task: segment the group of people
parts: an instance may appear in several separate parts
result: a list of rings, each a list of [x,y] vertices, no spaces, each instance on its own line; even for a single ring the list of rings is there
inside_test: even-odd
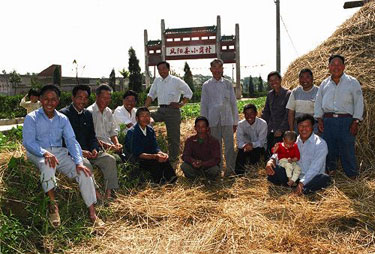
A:
[[[263,155],[266,161],[266,171],[269,181],[276,184],[294,187],[297,194],[312,192],[328,186],[337,167],[338,156],[348,177],[355,178],[358,174],[354,149],[354,141],[363,112],[363,98],[360,85],[356,79],[344,73],[345,59],[338,54],[329,58],[329,70],[331,75],[323,81],[319,88],[313,85],[313,73],[308,69],[301,70],[299,77],[300,86],[291,91],[281,87],[281,75],[277,72],[271,72],[267,78],[272,90],[268,93],[265,106],[260,118],[256,106],[252,104],[246,105],[243,110],[244,119],[240,121],[233,86],[231,82],[223,78],[223,61],[215,58],[209,66],[213,77],[203,84],[201,98],[201,115],[195,119],[194,126],[196,134],[188,137],[184,144],[181,168],[184,175],[190,179],[204,177],[213,181],[222,175],[246,174],[248,163],[253,164],[258,163]],[[156,65],[160,76],[154,80],[146,99],[144,106],[136,110],[137,94],[130,90],[123,95],[123,104],[112,111],[109,107],[112,90],[107,84],[100,85],[96,90],[96,102],[88,106],[91,89],[85,85],[77,85],[72,92],[72,103],[59,111],[55,110],[59,103],[60,91],[55,85],[45,85],[40,92],[40,108],[28,113],[24,121],[23,134],[23,143],[27,152],[27,157],[40,169],[40,178],[43,189],[50,199],[49,218],[52,225],[57,227],[61,224],[54,191],[57,184],[55,176],[56,169],[78,182],[81,193],[89,212],[90,220],[99,225],[103,224],[96,214],[94,205],[101,199],[111,200],[118,185],[117,164],[126,161],[132,162],[141,171],[147,171],[154,182],[160,184],[175,183],[177,179],[176,172],[180,150],[180,137],[181,109],[192,97],[193,93],[187,84],[181,79],[170,74],[170,64],[164,61]],[[155,132],[151,124],[152,120],[156,122],[164,122],[167,130],[168,151],[161,151],[157,142]],[[102,171],[104,180],[104,197],[101,195],[92,173],[93,166],[97,166]],[[118,139],[119,130],[126,132],[125,143],[121,144]],[[148,108],[156,98],[158,103],[158,110],[151,112]],[[234,146],[234,135],[235,131],[238,151],[236,156]],[[223,166],[222,149],[223,144],[226,167]]]

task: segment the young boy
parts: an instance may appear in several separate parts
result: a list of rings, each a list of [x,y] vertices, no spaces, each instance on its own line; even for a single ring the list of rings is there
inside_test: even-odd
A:
[[[293,186],[298,178],[301,172],[301,168],[299,166],[296,162],[300,159],[300,153],[298,147],[296,143],[297,135],[294,131],[285,131],[283,138],[283,142],[276,143],[274,147],[273,146],[272,151],[277,157],[279,162],[278,165],[285,168],[286,174],[289,180],[287,184],[290,186]]]
[[[137,123],[132,128],[128,130],[125,140],[125,153],[127,158],[132,156],[139,165],[140,170],[144,170],[150,172],[154,182],[159,184],[174,183],[177,179],[175,172],[170,163],[168,154],[161,151],[157,144],[155,132],[151,126],[149,126],[151,117],[150,112],[146,107],[141,107],[136,112],[136,117]]]
[[[21,99],[20,106],[26,109],[28,114],[33,111],[40,108],[41,106],[41,104],[39,100],[39,92],[36,90],[32,88],[31,88],[27,94]],[[26,99],[29,98],[29,100]]]

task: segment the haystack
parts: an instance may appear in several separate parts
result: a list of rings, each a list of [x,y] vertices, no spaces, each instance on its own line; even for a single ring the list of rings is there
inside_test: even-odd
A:
[[[375,157],[375,80],[375,1],[367,4],[339,27],[330,37],[314,50],[295,60],[288,68],[284,76],[283,83],[284,86],[291,89],[298,85],[298,73],[303,68],[310,68],[314,74],[315,84],[318,85],[329,75],[328,70],[328,59],[331,54],[342,54],[346,59],[346,73],[357,78],[362,86],[365,102],[365,109],[364,120],[360,127],[359,133],[357,137],[357,154],[362,165],[370,165]]]

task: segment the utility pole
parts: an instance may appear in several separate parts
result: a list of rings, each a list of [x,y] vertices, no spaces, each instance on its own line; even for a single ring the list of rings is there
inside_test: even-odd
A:
[[[276,69],[280,74],[281,72],[281,57],[280,38],[280,0],[274,0],[274,2],[276,5]]]

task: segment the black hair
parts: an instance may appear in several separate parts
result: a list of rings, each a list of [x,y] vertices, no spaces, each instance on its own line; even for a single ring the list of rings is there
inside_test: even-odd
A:
[[[222,67],[224,63],[223,60],[219,59],[215,59],[211,61],[210,64],[211,68],[215,63],[219,63]]]
[[[282,78],[279,72],[275,71],[273,71],[269,73],[267,77],[267,81],[269,81],[270,77],[273,76],[277,76],[281,81]]]
[[[97,96],[101,94],[102,91],[110,91],[108,92],[112,93],[112,88],[106,84],[103,84],[99,86],[96,90],[96,94]]]
[[[149,109],[146,107],[141,107],[137,109],[136,113],[136,117],[140,117],[139,116],[142,112],[146,112],[150,113]]]
[[[123,98],[124,99],[129,96],[134,96],[136,101],[138,100],[138,96],[136,92],[132,90],[128,90],[128,91],[124,93]]]
[[[304,114],[301,116],[296,118],[298,119],[296,119],[297,125],[302,122],[308,120],[310,121],[312,126],[315,124],[315,120],[313,116],[309,114]]]
[[[51,91],[55,92],[58,97],[62,96],[61,95],[61,93],[59,89],[59,88],[54,85],[46,85],[43,87],[42,88],[40,92],[40,96],[43,96],[47,91]]]
[[[313,73],[312,73],[311,69],[307,68],[305,68],[301,70],[299,74],[299,76],[300,78],[302,74],[304,73],[308,73],[312,76],[310,77],[313,77]]]
[[[331,55],[329,58],[329,65],[334,58],[338,58],[343,62],[341,63],[345,64],[345,59],[342,55],[336,54],[335,55]]]
[[[74,98],[79,90],[86,91],[88,94],[89,97],[91,93],[91,90],[89,86],[87,85],[77,85],[73,88],[72,93],[72,94]]]
[[[37,89],[33,88],[31,88],[28,92],[28,96],[30,99],[30,96],[39,96],[40,94],[40,93]]]
[[[283,139],[287,139],[286,140],[295,142],[297,138],[297,133],[293,131],[286,131],[283,136]]]
[[[245,113],[246,110],[251,109],[255,112],[257,113],[257,109],[255,105],[253,104],[249,104],[245,105],[243,109],[243,113]]]
[[[165,61],[160,61],[162,62],[157,63],[157,67],[158,67],[163,64],[165,64],[169,71],[170,69],[170,64],[169,63]]]
[[[205,122],[207,127],[209,127],[209,122],[207,118],[203,116],[198,116],[195,120],[195,127],[197,125],[198,121],[204,121]]]

